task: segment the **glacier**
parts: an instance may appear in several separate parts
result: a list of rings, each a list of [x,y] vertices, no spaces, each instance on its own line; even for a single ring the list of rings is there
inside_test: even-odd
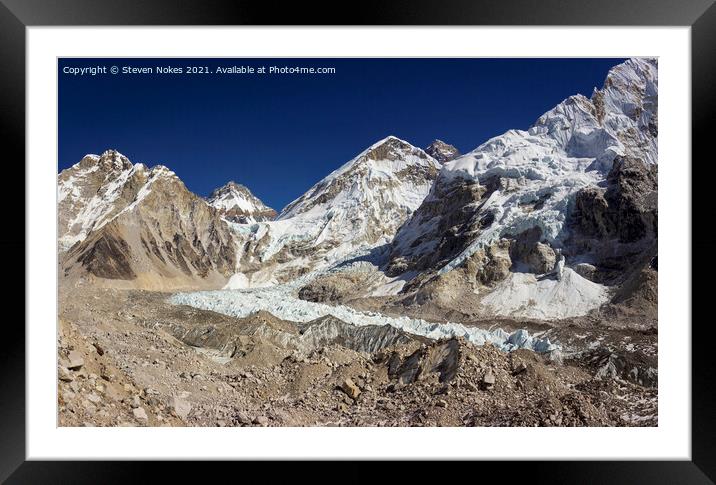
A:
[[[391,317],[375,312],[362,312],[343,305],[334,306],[301,300],[295,294],[297,283],[291,283],[269,287],[238,290],[220,290],[173,294],[169,299],[172,304],[189,306],[240,318],[246,317],[261,310],[266,311],[281,319],[297,322],[308,322],[327,315],[331,315],[350,324],[358,326],[371,325],[388,325],[412,334],[434,339],[462,337],[474,345],[484,345],[489,343],[504,351],[512,351],[522,347],[539,352],[551,352],[561,350],[561,344],[550,342],[549,338],[531,334],[526,330],[522,329],[509,333],[500,328],[488,330],[475,327],[469,327],[456,323],[436,323],[409,317]]]

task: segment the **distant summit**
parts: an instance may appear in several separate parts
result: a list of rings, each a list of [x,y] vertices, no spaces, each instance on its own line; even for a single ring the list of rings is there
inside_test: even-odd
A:
[[[442,164],[452,160],[461,155],[458,149],[454,146],[436,139],[427,147],[425,151],[439,162]]]
[[[227,219],[233,222],[244,224],[252,224],[258,222],[263,222],[273,220],[277,214],[275,210],[267,206],[259,199],[246,187],[233,181],[230,181],[222,187],[215,189],[207,200],[210,206],[214,207]]]

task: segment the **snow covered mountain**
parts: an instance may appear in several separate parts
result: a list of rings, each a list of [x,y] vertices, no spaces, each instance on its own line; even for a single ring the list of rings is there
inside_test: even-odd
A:
[[[223,186],[214,190],[207,200],[210,206],[214,207],[226,218],[231,221],[242,224],[250,224],[273,220],[277,214],[275,210],[267,206],[259,199],[246,187],[231,181]]]
[[[240,256],[237,274],[231,283],[231,287],[259,286],[287,281],[319,267],[325,267],[358,250],[365,250],[390,243],[397,230],[427,195],[439,169],[439,163],[423,151],[396,137],[390,136],[371,146],[317,183],[302,196],[288,205],[275,221],[262,223],[250,227],[232,226],[247,241]]]
[[[220,214],[205,201],[188,190],[174,172],[161,165],[149,169],[143,164],[133,165],[126,157],[111,149],[100,156],[90,155],[60,174],[58,184],[60,243],[66,250],[60,257],[64,276],[84,280],[101,280],[112,286],[154,289],[205,287],[220,287],[233,271],[235,264],[235,242]]]
[[[467,318],[497,316],[548,319],[576,317],[598,310],[656,315],[658,160],[658,88],[656,59],[631,59],[611,69],[601,89],[595,89],[591,97],[573,95],[542,115],[528,130],[509,130],[461,156],[456,148],[436,139],[425,151],[393,136],[378,141],[324,178],[277,214],[241,185],[231,182],[213,192],[207,201],[191,193],[169,168],[134,165],[115,150],[88,156],[58,176],[59,241],[65,275],[86,275],[142,288],[219,287],[242,289],[289,283],[303,301],[345,303],[348,298],[383,298],[401,311],[430,304],[438,318],[459,313]]]
[[[132,202],[150,174],[148,169],[142,164],[132,165],[126,157],[114,150],[109,150],[100,155],[87,155],[79,162],[59,174],[58,181],[58,218],[59,246],[61,251],[65,251],[75,243],[83,240],[92,230],[101,226]]]
[[[214,191],[207,201],[190,192],[173,172],[162,165],[149,169],[142,164],[133,165],[126,157],[111,149],[100,156],[89,155],[77,164],[61,173],[58,180],[60,236],[64,274],[80,278],[86,275],[108,281],[113,285],[154,289],[224,286],[229,276],[231,287],[258,286],[291,280],[316,268],[325,267],[358,251],[363,251],[389,243],[399,228],[427,194],[439,170],[438,162],[419,149],[393,136],[376,143],[330,174],[291,204],[274,220],[275,212],[264,204],[245,187],[232,182]]]
[[[513,130],[487,141],[471,152],[444,164],[430,194],[394,238],[387,273],[393,276],[418,269],[422,275],[403,291],[409,291],[425,284],[456,269],[465,274],[465,285],[472,292],[484,293],[501,281],[507,282],[493,290],[511,294],[511,306],[496,304],[493,311],[513,315],[557,317],[544,308],[561,304],[554,298],[576,298],[574,314],[583,314],[605,302],[607,290],[576,273],[588,274],[594,281],[619,283],[609,279],[616,260],[633,262],[634,253],[652,246],[655,239],[655,206],[634,204],[634,195],[612,197],[612,207],[605,199],[601,207],[597,201],[604,193],[623,194],[614,184],[641,184],[648,194],[656,193],[657,131],[657,63],[656,59],[632,59],[611,69],[602,89],[594,91],[590,99],[580,95],[571,96],[541,117],[527,131]],[[653,230],[645,230],[638,241],[613,240],[612,233],[600,235],[601,244],[584,244],[588,239],[579,228],[582,220],[628,206],[635,209],[627,217],[651,220],[653,211]],[[554,284],[538,284],[536,279],[526,280],[519,273],[545,274],[553,270],[560,258],[565,258],[568,287],[561,293],[555,288],[566,285],[557,277]],[[616,225],[633,224],[633,220],[616,217]],[[579,213],[577,203],[590,200]],[[504,299],[495,295],[491,301],[504,303]],[[609,249],[605,249],[604,239],[610,239]],[[537,296],[537,285],[544,290]],[[610,262],[604,255],[611,252]]]

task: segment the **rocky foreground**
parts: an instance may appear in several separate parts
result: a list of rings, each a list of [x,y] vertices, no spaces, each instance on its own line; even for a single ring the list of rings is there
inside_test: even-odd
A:
[[[580,323],[550,331],[571,350],[541,354],[526,350],[503,352],[489,345],[475,346],[459,338],[437,341],[411,335],[390,327],[365,326],[355,333],[346,332],[339,320],[327,317],[303,324],[284,321],[262,311],[242,319],[168,303],[168,293],[82,287],[61,290],[58,381],[59,425],[64,426],[651,426],[657,425],[656,335],[650,331],[611,330]]]

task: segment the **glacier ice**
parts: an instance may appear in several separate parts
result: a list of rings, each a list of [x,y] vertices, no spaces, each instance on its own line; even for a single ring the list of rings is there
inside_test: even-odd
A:
[[[561,349],[560,345],[552,342],[547,338],[532,336],[525,330],[518,330],[510,334],[499,328],[491,330],[465,326],[457,323],[436,323],[409,317],[392,317],[373,312],[362,312],[343,305],[334,306],[301,300],[295,296],[295,283],[268,287],[239,290],[222,290],[172,294],[169,300],[172,304],[185,305],[237,317],[246,317],[260,310],[264,310],[282,319],[297,322],[308,322],[327,315],[331,315],[352,325],[390,325],[409,333],[435,339],[462,337],[476,345],[490,343],[503,350],[510,351],[520,348],[525,348],[541,352],[549,352]]]

